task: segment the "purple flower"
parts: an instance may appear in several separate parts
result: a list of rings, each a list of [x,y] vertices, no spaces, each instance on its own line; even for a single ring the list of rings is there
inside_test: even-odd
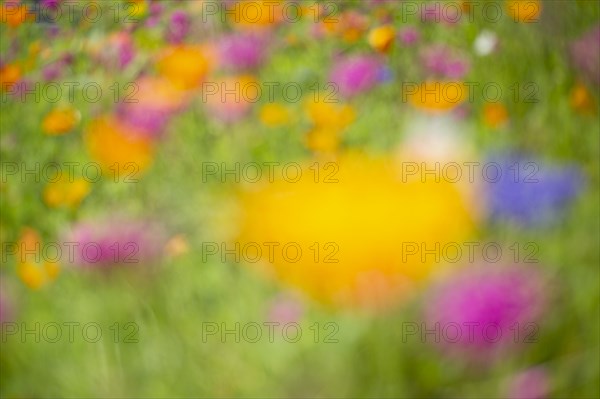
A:
[[[545,368],[541,367],[534,367],[526,370],[513,376],[509,384],[508,391],[508,399],[544,399],[549,397],[550,385],[550,379]]]
[[[164,240],[164,236],[161,228],[154,223],[115,216],[102,220],[81,222],[72,227],[64,241],[65,250],[71,251],[69,261],[82,268],[109,269],[116,266],[136,266],[145,267],[156,262],[161,257]]]
[[[60,5],[60,1],[62,0],[42,0],[41,5],[43,6],[41,7],[55,9]]]
[[[62,65],[59,64],[61,63],[54,62],[44,67],[42,71],[42,76],[45,81],[53,81],[58,79],[61,75],[63,70]]]
[[[507,220],[518,224],[531,226],[545,224],[557,218],[561,210],[571,202],[580,193],[584,186],[584,178],[580,169],[574,166],[561,166],[549,165],[537,160],[517,155],[490,157],[486,163],[483,172],[485,183],[485,194],[489,215],[492,220]]]
[[[352,56],[338,60],[334,66],[330,74],[330,81],[336,85],[341,95],[345,97],[351,97],[367,91],[371,89],[380,81],[382,65],[380,61],[376,58],[364,55]]]
[[[523,337],[519,336],[515,339],[517,325],[521,332],[529,326],[536,326],[536,322],[544,306],[545,301],[541,276],[534,271],[517,265],[511,266],[501,266],[497,264],[487,264],[471,268],[466,268],[459,274],[445,281],[433,291],[433,297],[428,300],[425,312],[428,330],[435,328],[442,332],[439,341],[447,354],[465,356],[471,360],[483,360],[503,353],[511,347],[523,342]]]
[[[233,33],[222,38],[218,45],[218,52],[221,65],[226,68],[236,71],[246,70],[259,67],[264,61],[266,56],[265,45],[265,41],[261,36],[245,33]]]
[[[46,37],[50,39],[56,38],[60,33],[60,27],[57,25],[50,25],[46,27]]]
[[[398,33],[398,37],[401,42],[402,43],[407,46],[410,46],[416,43],[420,38],[420,34],[418,30],[416,28],[412,27],[403,27]]]
[[[470,71],[470,65],[467,59],[461,55],[458,54],[450,48],[443,45],[435,45],[424,49],[421,53],[421,61],[425,70],[429,73],[438,76],[453,79],[461,79]]]
[[[586,32],[582,37],[575,41],[570,46],[570,52],[572,60],[579,72],[596,85],[600,85],[600,25],[597,25]]]
[[[171,16],[170,23],[168,29],[167,35],[167,39],[170,43],[177,44],[183,42],[185,38],[189,32],[191,24],[190,18],[185,11],[181,10],[175,10]]]

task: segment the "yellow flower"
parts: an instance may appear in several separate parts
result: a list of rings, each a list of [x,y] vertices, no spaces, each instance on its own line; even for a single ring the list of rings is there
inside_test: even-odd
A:
[[[35,16],[29,13],[27,6],[23,5],[11,5],[4,3],[0,5],[0,22],[6,23],[10,28],[15,28],[21,25],[22,23],[30,21],[35,20]]]
[[[341,140],[341,135],[339,131],[334,129],[324,128],[315,128],[308,133],[306,139],[306,143],[307,147],[313,151],[319,152],[328,153],[334,152],[339,149],[340,144]]]
[[[506,0],[505,5],[509,15],[516,21],[519,22],[529,23],[537,21],[542,9],[542,5],[540,0]]]
[[[429,249],[468,239],[475,223],[468,206],[456,185],[443,180],[414,180],[403,182],[397,167],[387,159],[372,159],[353,154],[344,156],[334,163],[320,165],[318,178],[313,163],[304,166],[301,179],[292,183],[283,179],[256,187],[241,194],[238,243],[240,250],[252,259],[257,253],[251,249],[263,245],[257,266],[284,283],[301,289],[323,302],[338,305],[380,306],[392,303],[406,295],[442,267],[433,254],[424,258],[420,255],[404,256],[405,245],[417,243]],[[272,251],[263,243],[273,243]]]
[[[16,64],[7,64],[0,68],[0,91],[8,90],[12,90],[13,86],[20,80],[21,76],[21,68]]]
[[[18,264],[17,271],[18,275],[22,281],[25,285],[32,289],[38,289],[45,285],[47,280],[46,274],[42,268],[29,262],[27,262]]]
[[[166,253],[171,256],[175,257],[183,255],[189,252],[189,244],[187,239],[183,234],[179,234],[174,236],[166,243],[165,248]]]
[[[56,182],[49,182],[44,189],[43,194],[44,202],[50,207],[59,207],[64,206],[74,208],[78,206],[81,202],[89,193],[91,189],[89,182],[82,178],[73,179],[71,182],[68,177],[64,176]]]
[[[573,109],[578,113],[585,115],[592,115],[597,112],[597,108],[596,103],[594,99],[586,87],[586,86],[578,82],[571,91],[570,96],[570,104]]]
[[[161,55],[157,62],[157,69],[160,75],[170,80],[177,88],[185,90],[196,89],[201,85],[208,71],[209,64],[201,47],[188,45],[177,45],[169,48]]]
[[[17,252],[16,254],[18,263],[22,263],[26,262],[38,252],[41,250],[41,239],[38,232],[34,228],[26,227],[22,229],[19,239],[17,243]]]
[[[144,0],[127,0],[127,4],[132,4],[127,6],[126,10],[130,13],[129,17],[133,17],[138,18],[144,15],[147,11],[148,7],[148,3]]]
[[[150,165],[153,159],[155,148],[152,142],[135,131],[127,131],[125,126],[112,116],[103,116],[91,122],[87,129],[86,136],[86,144],[91,157],[101,165],[104,176],[118,177],[123,176],[134,180],[139,177],[138,173],[143,173]]]
[[[319,93],[317,98],[313,98],[305,103],[305,108],[308,116],[315,126],[339,130],[344,129],[354,121],[356,115],[354,109],[349,105],[341,104],[332,100],[328,100],[328,95],[325,93]]]
[[[474,9],[474,2],[471,0],[464,0],[460,2],[461,9],[462,11],[468,14],[472,13],[472,12]]]
[[[42,123],[42,129],[46,135],[62,135],[72,130],[79,121],[81,116],[78,110],[71,107],[65,108],[56,108],[46,115]]]
[[[394,41],[396,32],[394,28],[389,25],[385,25],[372,29],[368,37],[368,41],[371,47],[380,52],[388,52],[391,46]]]
[[[276,127],[283,126],[287,125],[290,121],[290,114],[287,108],[281,104],[273,103],[263,105],[260,111],[260,120],[265,126],[270,127]]]
[[[283,10],[284,2],[281,0],[259,0],[255,1],[242,1],[235,3],[227,14],[229,22],[235,27],[244,30],[263,30],[271,27],[279,23],[283,20]]]
[[[449,82],[427,81],[419,85],[414,93],[408,93],[409,101],[416,107],[420,109],[432,112],[442,112],[451,110],[464,101],[467,96],[468,91],[462,82]]]
[[[22,282],[31,289],[39,289],[55,279],[58,275],[60,270],[59,264],[49,260],[44,260],[41,266],[38,262],[43,258],[43,253],[39,233],[34,229],[26,227],[22,231],[21,235],[17,243],[17,273]]]
[[[505,124],[508,120],[508,112],[506,108],[503,104],[499,103],[485,103],[483,110],[483,120],[485,125],[492,128],[497,128]]]

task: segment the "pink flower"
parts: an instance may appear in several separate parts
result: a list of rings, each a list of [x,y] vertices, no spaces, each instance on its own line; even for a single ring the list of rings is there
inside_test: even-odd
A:
[[[173,116],[183,109],[187,99],[183,93],[173,87],[168,81],[157,78],[144,77],[137,80],[133,86],[124,87],[121,96],[124,97],[117,108],[117,115],[122,122],[133,127],[135,131],[146,137],[153,138],[158,138],[162,137],[166,130],[167,125]]]
[[[125,31],[114,33],[109,37],[107,43],[104,45],[100,55],[100,60],[107,68],[120,69],[125,68],[135,58],[135,47],[130,33]]]
[[[84,268],[91,268],[107,270],[117,266],[135,266],[146,267],[157,262],[161,255],[164,241],[164,236],[161,228],[155,224],[147,221],[135,220],[119,216],[112,216],[102,220],[80,222],[73,226],[64,241],[65,250],[69,253],[70,261],[75,265]]]
[[[185,11],[181,10],[175,10],[171,16],[167,36],[167,41],[175,44],[183,42],[185,38],[189,32],[191,24],[191,20]]]
[[[570,50],[571,58],[577,69],[588,79],[597,85],[600,85],[600,25],[597,25],[586,32],[582,37],[575,41],[570,46]]]
[[[135,132],[140,136],[155,138],[160,138],[165,134],[167,125],[171,118],[172,113],[167,110],[154,108],[136,104],[127,104],[121,103],[117,109],[117,115],[119,119],[125,123],[125,124],[135,128]]]
[[[537,327],[536,322],[541,314],[545,300],[543,294],[541,277],[536,271],[517,265],[505,267],[494,264],[487,264],[465,270],[446,281],[435,290],[426,307],[426,318],[429,329],[438,323],[440,331],[447,331],[447,336],[441,338],[442,348],[447,352],[463,355],[473,359],[487,360],[493,355],[499,355],[531,338],[526,332],[534,331]]]
[[[401,42],[402,43],[407,46],[410,46],[416,43],[420,38],[420,34],[418,30],[416,28],[412,27],[403,27],[398,33],[398,37]]]
[[[271,304],[268,316],[268,321],[283,324],[294,323],[299,321],[304,311],[301,303],[291,297],[281,296],[275,299]]]
[[[266,41],[261,37],[255,34],[243,33],[232,33],[222,38],[218,44],[218,53],[220,62],[222,66],[231,70],[238,71],[253,69],[258,67],[264,62],[266,55]]]
[[[435,45],[424,49],[421,53],[421,61],[424,68],[428,73],[441,77],[453,79],[461,79],[470,71],[470,65],[466,58],[447,47],[443,45]]]
[[[345,57],[336,62],[330,74],[330,81],[336,85],[341,95],[345,97],[352,97],[372,89],[380,80],[382,69],[382,63],[376,58],[364,55]]]

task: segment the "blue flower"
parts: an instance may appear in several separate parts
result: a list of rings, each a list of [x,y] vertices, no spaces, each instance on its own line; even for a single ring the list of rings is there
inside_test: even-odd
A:
[[[569,205],[572,201],[582,190],[584,186],[584,177],[580,169],[573,165],[553,165],[520,155],[491,156],[482,169],[485,182],[485,190],[490,218],[495,221],[508,221],[527,226],[541,225],[549,223],[560,215],[562,209]]]

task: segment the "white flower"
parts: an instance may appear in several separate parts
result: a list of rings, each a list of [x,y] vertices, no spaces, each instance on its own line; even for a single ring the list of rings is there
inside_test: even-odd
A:
[[[474,43],[474,49],[476,54],[480,56],[486,56],[492,53],[495,49],[498,43],[497,35],[493,32],[488,30],[483,30],[477,37]]]

